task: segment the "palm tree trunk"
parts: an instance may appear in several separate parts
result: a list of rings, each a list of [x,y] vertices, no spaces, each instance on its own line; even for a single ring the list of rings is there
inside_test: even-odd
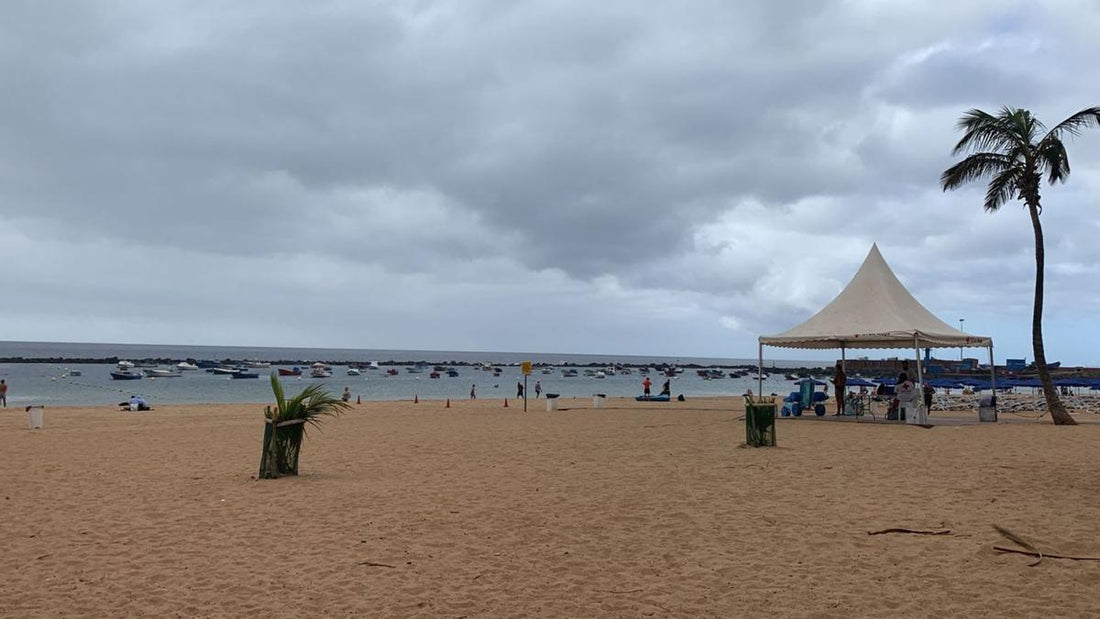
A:
[[[1042,334],[1042,316],[1044,292],[1044,264],[1045,260],[1043,235],[1036,201],[1027,200],[1027,205],[1033,226],[1035,240],[1036,272],[1033,317],[1033,350],[1036,366],[1048,409],[1055,425],[1076,425],[1076,422],[1070,415],[1062,404],[1053,384],[1046,362]]]

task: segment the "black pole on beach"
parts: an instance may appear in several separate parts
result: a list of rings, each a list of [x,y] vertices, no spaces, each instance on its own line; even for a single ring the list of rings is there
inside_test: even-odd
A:
[[[524,412],[527,412],[527,393],[528,395],[527,382],[528,376],[525,372],[524,377],[524,389],[523,393],[524,405]]]

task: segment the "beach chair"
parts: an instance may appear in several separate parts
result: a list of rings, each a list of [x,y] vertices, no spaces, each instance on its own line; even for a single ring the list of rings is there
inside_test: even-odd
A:
[[[873,420],[877,420],[872,407],[872,402],[870,396],[849,393],[845,400],[845,408],[844,415],[847,416],[861,417],[866,414],[871,416]]]

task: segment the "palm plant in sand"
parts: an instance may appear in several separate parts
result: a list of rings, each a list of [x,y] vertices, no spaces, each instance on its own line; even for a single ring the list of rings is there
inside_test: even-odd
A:
[[[1044,174],[1051,185],[1065,181],[1070,172],[1067,152],[1062,140],[1064,136],[1075,136],[1090,126],[1100,126],[1100,107],[1087,108],[1072,115],[1048,131],[1044,125],[1027,110],[1005,107],[995,115],[976,109],[969,110],[959,121],[957,127],[965,133],[954,148],[953,154],[970,153],[965,159],[943,172],[940,182],[944,191],[955,189],[971,181],[990,178],[983,205],[987,211],[994,212],[1011,199],[1021,200],[1029,213],[1034,233],[1036,269],[1032,329],[1033,354],[1048,409],[1055,425],[1076,425],[1056,393],[1046,362],[1042,334],[1043,289],[1044,285],[1044,247],[1040,216],[1041,212],[1040,187]]]
[[[332,395],[320,384],[310,385],[295,397],[287,399],[276,374],[271,373],[271,383],[275,398],[275,406],[266,406],[264,412],[266,421],[259,475],[260,479],[271,479],[286,475],[297,475],[299,455],[307,424],[319,427],[325,416],[335,416],[350,408],[349,404]]]

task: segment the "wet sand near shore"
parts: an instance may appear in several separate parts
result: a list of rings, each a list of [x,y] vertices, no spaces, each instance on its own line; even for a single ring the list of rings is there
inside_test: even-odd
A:
[[[1100,557],[1100,417],[1082,414],[1082,426],[1067,428],[1031,421],[918,428],[894,424],[830,423],[824,419],[779,419],[777,448],[745,448],[741,398],[715,398],[656,404],[610,397],[602,410],[588,399],[564,400],[557,412],[546,412],[542,400],[503,409],[501,400],[364,403],[307,438],[299,477],[256,481],[263,422],[258,404],[163,406],[142,414],[102,408],[47,408],[43,430],[28,431],[22,409],[0,411],[3,472],[0,476],[0,616],[297,616],[308,615],[433,616],[845,616],[954,615],[985,616],[1088,615],[1100,610],[1100,563],[1046,559],[1034,568],[1029,557],[995,553],[993,545],[1009,545],[991,526],[1005,526],[1048,552]],[[951,531],[950,535],[867,534],[893,527]]]

